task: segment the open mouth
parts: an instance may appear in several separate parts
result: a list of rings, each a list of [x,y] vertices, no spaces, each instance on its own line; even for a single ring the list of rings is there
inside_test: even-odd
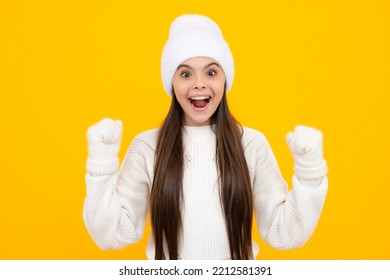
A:
[[[202,108],[206,107],[209,102],[210,102],[211,98],[210,96],[197,96],[199,97],[195,97],[189,98],[190,102],[194,107],[198,108]]]

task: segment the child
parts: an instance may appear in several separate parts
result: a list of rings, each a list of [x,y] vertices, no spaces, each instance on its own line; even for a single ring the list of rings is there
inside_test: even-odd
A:
[[[322,153],[322,133],[316,129],[302,126],[287,134],[286,140],[294,158],[293,190],[289,191],[286,183],[282,177],[273,153],[264,135],[256,130],[240,126],[229,111],[226,96],[232,85],[234,70],[232,54],[217,24],[207,17],[196,15],[183,15],[174,20],[170,28],[169,37],[162,54],[161,71],[164,89],[172,98],[170,110],[161,128],[143,132],[134,138],[118,172],[119,160],[117,156],[122,132],[122,122],[105,119],[89,128],[87,135],[89,152],[86,177],[87,191],[83,213],[84,221],[90,235],[101,249],[119,249],[142,239],[148,209],[153,233],[149,238],[146,252],[149,259],[254,259],[260,250],[251,237],[253,213],[254,212],[261,236],[270,245],[278,249],[288,249],[302,246],[312,235],[322,210],[327,190],[327,166]]]

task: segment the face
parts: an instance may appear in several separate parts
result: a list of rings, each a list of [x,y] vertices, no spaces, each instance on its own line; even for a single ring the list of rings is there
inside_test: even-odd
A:
[[[224,93],[225,79],[225,75],[221,67],[214,59],[203,57],[195,57],[182,62],[178,67],[173,78],[172,83],[176,97],[184,112],[184,117],[183,124],[187,126],[200,126],[209,125],[211,122],[211,117],[218,107]]]

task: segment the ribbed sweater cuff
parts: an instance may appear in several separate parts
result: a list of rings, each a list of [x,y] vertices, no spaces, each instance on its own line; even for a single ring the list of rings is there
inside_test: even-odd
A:
[[[296,164],[294,164],[294,168],[296,177],[303,179],[311,180],[320,178],[325,177],[328,171],[327,165],[325,161],[323,161],[322,164],[316,167],[306,168],[308,167],[302,167]]]
[[[119,158],[117,157],[114,159],[102,162],[98,161],[94,161],[89,158],[87,160],[86,168],[88,172],[94,175],[107,175],[115,173],[118,169],[119,165]]]

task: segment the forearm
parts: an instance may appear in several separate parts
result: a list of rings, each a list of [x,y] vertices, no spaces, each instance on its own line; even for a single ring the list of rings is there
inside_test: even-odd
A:
[[[276,187],[268,190],[255,198],[255,202],[257,206],[256,213],[256,217],[258,217],[259,230],[264,240],[272,246],[278,249],[290,249],[299,247],[305,244],[309,239],[317,226],[318,220],[321,214],[325,199],[328,185],[326,176],[320,180],[320,184],[313,188],[304,185],[294,176],[293,181],[294,189],[288,192],[286,187]]]
[[[90,235],[97,245],[103,250],[123,248],[140,240],[143,234],[147,210],[147,196],[127,186],[123,186],[119,181],[118,174],[93,177],[88,174],[86,175],[87,189],[87,194],[84,205],[83,214],[84,222]]]
[[[84,204],[83,217],[85,225],[91,237],[100,248],[105,250],[110,249],[115,249],[120,248],[126,245],[122,240],[118,240],[118,226],[124,223],[120,223],[121,216],[123,219],[122,209],[117,192],[116,193],[117,174],[98,176],[92,177],[88,172],[86,175],[87,193]]]

